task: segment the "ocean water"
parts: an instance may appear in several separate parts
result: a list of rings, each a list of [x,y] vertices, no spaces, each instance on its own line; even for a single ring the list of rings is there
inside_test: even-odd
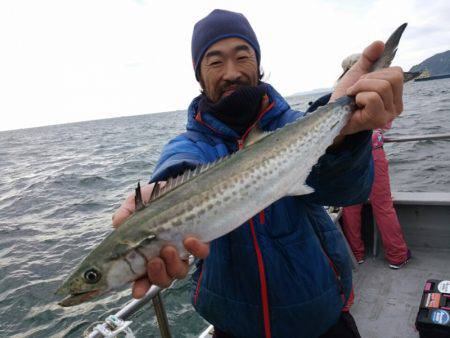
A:
[[[157,114],[93,121],[13,131],[0,132],[0,337],[79,337],[93,323],[115,312],[131,298],[129,288],[108,295],[96,301],[69,308],[62,308],[57,305],[59,298],[53,294],[63,279],[82,258],[111,231],[111,216],[138,181],[147,182],[165,142],[185,129],[186,111]],[[450,141],[422,141],[385,145],[390,161],[391,180],[394,191],[450,191]],[[435,133],[450,133],[450,79],[405,84],[405,112],[395,122],[389,136]],[[177,281],[173,288],[164,292],[163,297],[174,337],[195,337],[208,325],[193,310],[189,301],[190,280]],[[132,329],[137,336],[159,337],[153,310],[148,306],[133,317]],[[293,108],[303,109],[318,95],[308,95],[289,98]]]

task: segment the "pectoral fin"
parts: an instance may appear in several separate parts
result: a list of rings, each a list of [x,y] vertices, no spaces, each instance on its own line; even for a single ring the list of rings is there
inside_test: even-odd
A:
[[[247,136],[244,143],[244,147],[247,147],[255,143],[264,138],[268,135],[270,134],[270,132],[266,132],[261,129],[257,124],[255,127],[253,127]]]
[[[309,194],[314,193],[315,190],[309,186],[302,182],[301,183],[295,184],[293,184],[289,192],[289,196],[296,196],[305,195]]]

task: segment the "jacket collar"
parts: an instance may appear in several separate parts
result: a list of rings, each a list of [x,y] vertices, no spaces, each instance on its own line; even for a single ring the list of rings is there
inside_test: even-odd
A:
[[[192,101],[188,109],[188,113],[187,130],[191,130],[235,140],[239,138],[239,136],[236,132],[220,121],[212,116],[205,114],[198,114],[198,104],[202,95],[199,95]],[[266,130],[270,124],[286,111],[290,109],[289,105],[283,97],[271,86],[267,84],[269,101],[270,108],[259,118],[258,125],[264,130]]]

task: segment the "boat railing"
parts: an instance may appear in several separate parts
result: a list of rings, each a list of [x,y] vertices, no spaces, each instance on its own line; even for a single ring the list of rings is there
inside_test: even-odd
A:
[[[385,137],[384,140],[385,143],[391,143],[408,142],[412,141],[433,140],[441,140],[450,139],[450,134],[444,134],[433,134],[417,135],[407,136],[389,137]]]
[[[127,320],[135,313],[149,302],[152,301],[158,325],[162,338],[171,338],[171,334],[167,317],[161,297],[161,288],[153,284],[142,299],[134,299],[129,302],[115,314],[109,317],[102,323],[88,329],[84,336],[90,338],[111,337],[115,337],[121,333],[127,333],[126,337],[134,337],[129,327],[132,322]],[[426,135],[420,135],[392,137],[386,137],[384,141],[387,143],[402,142],[429,140],[450,140],[450,134],[430,134]],[[193,264],[194,260],[193,256],[189,256],[189,265]],[[205,336],[208,330],[204,332],[204,337]]]
[[[85,337],[91,338],[108,337],[115,337],[119,334],[129,332],[128,327],[131,322],[127,320],[135,313],[151,301],[152,301],[158,325],[162,338],[171,338],[170,330],[166,313],[161,296],[161,288],[155,285],[152,285],[145,295],[139,299],[134,299],[127,303],[126,305],[113,315],[108,317],[104,322],[90,329],[93,331],[85,333]],[[194,256],[189,256],[189,265],[191,266],[194,261]],[[129,337],[135,337],[129,333]]]

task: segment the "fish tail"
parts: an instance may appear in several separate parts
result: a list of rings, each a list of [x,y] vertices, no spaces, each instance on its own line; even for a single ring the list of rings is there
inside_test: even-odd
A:
[[[386,42],[384,51],[381,57],[374,63],[372,67],[372,71],[373,71],[389,67],[396,54],[398,47],[399,42],[406,27],[408,23],[404,23],[395,30]]]

